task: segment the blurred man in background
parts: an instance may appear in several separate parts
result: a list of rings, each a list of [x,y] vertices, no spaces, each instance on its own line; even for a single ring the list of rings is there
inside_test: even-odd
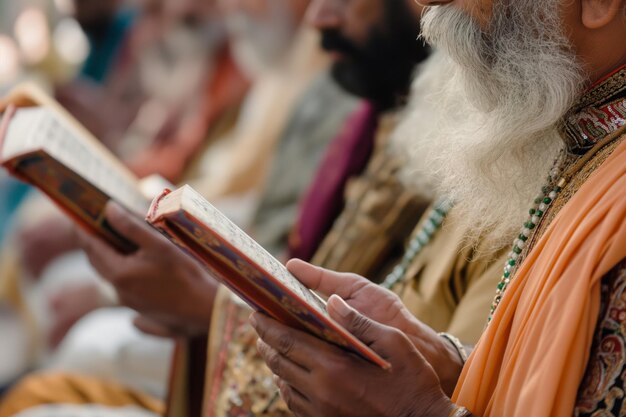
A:
[[[68,98],[68,89],[75,88],[80,100],[71,102],[81,111],[74,115],[80,118],[88,111],[106,120],[120,110],[133,101],[137,91],[141,91],[142,108],[158,108],[159,112],[139,110],[140,115],[124,135],[117,153],[141,153],[143,148],[183,145],[168,158],[151,158],[150,162],[176,177],[180,177],[179,167],[195,155],[207,136],[211,135],[210,127],[236,112],[247,88],[247,82],[232,60],[224,32],[211,2],[193,1],[162,4],[154,1],[143,3],[146,7],[129,30],[109,75],[103,82],[107,87],[99,87],[90,82],[90,92],[100,92],[96,96],[85,94],[83,77],[63,88],[62,96]],[[4,296],[10,293],[11,302],[27,310],[24,316],[31,333],[29,350],[32,365],[39,365],[44,353],[54,351],[77,320],[96,308],[115,305],[115,296],[97,277],[80,252],[73,252],[76,242],[72,224],[46,201],[37,195],[21,209],[15,233],[3,248],[0,276]],[[128,312],[111,310],[107,313],[97,314],[80,327],[54,357],[43,362],[49,366],[81,370],[98,374],[118,377],[160,396],[166,375],[169,343],[154,343],[139,336],[130,326]],[[153,353],[159,357],[155,362],[162,365],[154,367],[116,366],[111,364],[112,352],[124,345],[150,363]],[[122,4],[103,5],[88,1],[77,4],[77,15],[86,26],[92,23],[100,7],[106,16]],[[103,337],[103,344],[91,339],[93,335],[105,336],[115,328],[117,322],[116,337]],[[171,130],[157,128],[164,123],[158,116],[163,115]],[[127,90],[129,86],[134,93],[116,96],[116,92]],[[140,124],[150,125],[149,130],[136,128]],[[154,352],[141,351],[141,343]],[[142,166],[145,173],[151,173],[148,166]]]
[[[340,134],[333,139],[332,135],[319,136],[318,143],[328,143],[332,140],[333,148],[327,151],[324,161],[334,154],[350,156],[352,150],[358,150],[361,157],[357,163],[345,165],[332,188],[339,195],[331,197],[331,201],[341,200],[344,185],[351,174],[360,172],[366,163],[373,145],[379,112],[395,107],[407,95],[411,74],[416,63],[426,56],[425,49],[415,42],[415,36],[418,26],[419,8],[403,3],[399,5],[392,2],[368,1],[365,9],[354,3],[344,12],[356,22],[361,17],[366,17],[362,25],[351,26],[343,22],[338,26],[346,30],[346,35],[338,35],[337,27],[324,33],[324,45],[329,49],[338,49],[344,44],[345,57],[340,57],[333,68],[334,76],[352,90],[364,95],[373,102],[360,107]],[[99,250],[94,250],[95,241],[89,243],[90,252],[94,257],[94,261],[110,279],[119,272],[122,280],[151,276],[153,286],[161,280],[154,275],[157,270],[163,275],[163,290],[181,297],[187,307],[198,304],[198,316],[191,320],[183,320],[175,324],[173,310],[168,313],[169,318],[163,321],[154,316],[145,316],[138,322],[145,330],[157,333],[184,332],[188,335],[193,323],[208,325],[205,317],[207,310],[207,301],[200,300],[211,293],[208,289],[197,288],[193,291],[199,301],[195,302],[185,295],[189,288],[196,287],[191,281],[194,274],[202,274],[195,265],[188,270],[189,276],[178,282],[172,279],[172,274],[163,272],[169,270],[158,266],[154,257],[147,254],[154,252],[162,260],[167,258],[163,252],[168,247],[154,240],[152,232],[140,232],[132,233],[141,239],[144,245],[141,256],[123,261],[109,250],[106,256]],[[278,165],[274,163],[267,186],[278,195],[295,188],[285,185],[285,181],[297,173],[306,185],[307,177],[302,168],[303,161],[311,155],[310,148],[302,147],[301,143],[306,143],[304,133],[311,138],[311,129],[318,127],[319,116],[312,118],[310,109],[299,116],[295,111],[285,137],[280,143],[284,148],[277,153]],[[267,404],[270,408],[265,412],[281,414],[285,407],[256,397],[255,391],[263,387],[266,376],[261,369],[255,383],[250,384],[255,378],[259,360],[246,362],[255,369],[255,373],[246,375],[245,366],[228,369],[223,381],[234,381],[245,375],[246,380],[241,380],[234,385],[225,382],[219,387],[213,383],[213,378],[222,378],[216,374],[207,380],[206,388],[220,394],[218,399],[207,398],[207,404],[222,413],[231,413],[243,405],[232,390],[246,397],[245,406],[257,412]],[[328,81],[322,78],[311,91],[308,99],[304,98],[300,108],[304,110],[313,103],[337,115],[337,100],[321,92]],[[365,71],[375,59],[377,53],[391,67],[400,67],[393,77],[386,78],[379,67],[372,67],[372,74]],[[144,227],[119,217],[121,213],[110,221],[120,231]],[[238,337],[233,350],[224,353],[229,357],[237,357],[236,349],[244,348],[246,352],[253,352],[244,335],[242,339]],[[318,2],[318,27],[327,29],[325,19],[328,3],[321,10]],[[178,265],[189,264],[188,260],[172,252],[177,260],[169,259],[167,265]],[[279,228],[284,247],[292,222]],[[216,305],[214,323],[224,319],[223,310]],[[221,338],[220,325],[211,328],[220,336],[211,339],[213,344],[219,344]],[[286,216],[273,209],[267,211],[269,217],[281,219]],[[315,148],[320,158],[325,151],[323,146],[317,144]],[[378,88],[367,88],[377,78],[382,86]],[[322,178],[327,172],[323,163],[317,177]],[[111,269],[113,264],[126,265],[116,272]],[[290,158],[290,151],[303,152],[297,149],[304,149],[304,154],[296,153]],[[332,221],[332,216],[324,216],[325,222]],[[180,314],[189,316],[190,308]],[[292,195],[302,195],[303,189],[300,185],[301,190]],[[213,362],[216,357],[213,353],[209,356]],[[295,211],[292,207],[291,211],[293,220]],[[318,114],[327,114],[317,109]],[[400,80],[397,74],[404,74]],[[192,363],[196,369],[199,363]],[[171,308],[177,303],[170,303]],[[246,310],[240,310],[246,315]]]
[[[115,0],[104,2],[92,0],[74,0],[75,18],[89,39],[90,52],[79,75],[96,83],[101,84],[105,83],[114,65],[121,58],[121,54],[131,30],[135,13],[131,10],[122,10],[120,0]]]

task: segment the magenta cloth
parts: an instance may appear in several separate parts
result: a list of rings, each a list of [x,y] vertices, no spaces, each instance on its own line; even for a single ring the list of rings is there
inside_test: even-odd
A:
[[[350,178],[361,173],[367,165],[373,150],[378,123],[378,112],[373,104],[365,101],[347,120],[337,137],[333,139],[323,159],[309,188],[300,203],[300,208],[297,219],[289,240],[289,257],[310,260],[337,218],[343,209],[345,187]]]

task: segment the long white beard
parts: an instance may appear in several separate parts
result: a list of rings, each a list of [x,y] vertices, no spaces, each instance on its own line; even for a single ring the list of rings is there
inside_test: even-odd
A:
[[[533,0],[501,0],[496,6],[494,27],[489,31],[498,42],[491,41],[468,15],[450,6],[435,7],[427,11],[422,20],[423,37],[440,49],[438,63],[419,75],[438,79],[425,97],[416,97],[418,104],[410,110],[400,129],[411,160],[407,171],[415,184],[434,183],[438,194],[447,196],[455,202],[456,216],[467,233],[467,244],[475,245],[479,242],[488,252],[511,242],[527,215],[527,211],[544,184],[554,160],[563,145],[557,131],[558,123],[580,93],[583,83],[580,67],[559,29],[558,8]],[[513,15],[524,21],[525,25],[497,13],[498,7],[504,7],[506,16]]]

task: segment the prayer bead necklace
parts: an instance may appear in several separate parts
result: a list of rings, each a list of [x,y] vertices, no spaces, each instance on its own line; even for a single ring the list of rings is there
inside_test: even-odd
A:
[[[496,289],[496,294],[492,303],[488,320],[490,322],[511,280],[516,269],[521,264],[521,257],[523,252],[547,211],[568,181],[562,177],[564,161],[564,153],[561,153],[555,161],[554,166],[547,179],[547,184],[542,188],[541,192],[534,202],[534,206],[529,211],[529,216],[522,228],[518,237],[514,240],[512,249],[508,256],[503,273]]]
[[[556,159],[553,167],[547,179],[547,184],[542,189],[540,195],[534,200],[534,205],[529,211],[529,216],[513,243],[512,251],[510,252],[505,265],[503,273],[496,289],[496,295],[491,306],[488,321],[491,320],[511,280],[516,268],[520,264],[523,251],[547,211],[568,181],[560,175],[564,172],[565,158],[566,153],[562,152]],[[380,285],[385,288],[390,289],[403,280],[410,266],[414,260],[430,242],[441,227],[453,204],[447,198],[438,201],[430,212],[422,227],[410,242],[401,261]]]
[[[386,278],[380,285],[385,288],[390,289],[405,278],[405,274],[415,258],[427,246],[441,226],[445,218],[453,205],[446,199],[442,199],[436,203],[434,207],[430,212],[421,229],[413,238],[410,242],[401,261]]]

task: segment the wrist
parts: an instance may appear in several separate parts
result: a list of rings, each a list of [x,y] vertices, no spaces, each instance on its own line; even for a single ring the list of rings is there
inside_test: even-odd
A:
[[[461,361],[462,365],[464,365],[468,358],[468,353],[465,347],[459,339],[448,333],[442,332],[437,334],[444,339],[452,345],[457,353],[459,358]]]
[[[439,333],[439,338],[442,348],[440,354],[446,359],[437,371],[443,389],[446,394],[451,396],[455,388],[467,357],[467,353],[464,347],[456,337],[445,333]]]
[[[437,401],[432,404],[428,407],[426,409],[422,416],[427,417],[456,417],[455,414],[458,408],[449,398],[444,395]]]
[[[454,407],[451,411],[448,417],[473,417],[473,414],[468,410],[465,407],[454,405]]]

